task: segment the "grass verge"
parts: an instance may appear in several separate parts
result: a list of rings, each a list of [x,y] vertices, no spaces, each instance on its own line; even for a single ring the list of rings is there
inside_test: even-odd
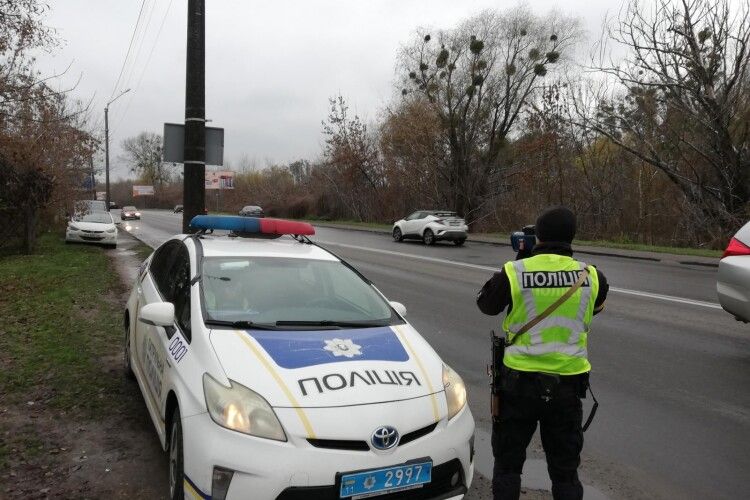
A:
[[[123,289],[112,263],[102,248],[79,245],[65,245],[61,236],[56,234],[45,234],[40,240],[37,254],[28,256],[5,256],[0,258],[0,316],[2,323],[0,338],[0,391],[3,409],[11,414],[54,413],[68,420],[74,417],[94,418],[113,411],[126,399],[120,396],[127,390],[121,371],[112,369],[113,357],[121,352],[121,306],[119,297]],[[0,449],[0,469],[4,468],[10,450],[23,449],[29,459],[43,446],[35,441],[37,431],[34,425],[17,425],[4,419],[0,426],[1,435],[9,438]]]

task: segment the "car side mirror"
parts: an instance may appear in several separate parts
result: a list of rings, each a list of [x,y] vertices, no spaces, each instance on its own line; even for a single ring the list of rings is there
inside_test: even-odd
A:
[[[175,314],[174,305],[169,302],[159,302],[145,305],[140,310],[138,319],[143,323],[154,326],[171,327],[175,320]]]
[[[402,303],[394,301],[389,301],[390,305],[400,316],[405,317],[407,312],[407,311],[406,307]]]

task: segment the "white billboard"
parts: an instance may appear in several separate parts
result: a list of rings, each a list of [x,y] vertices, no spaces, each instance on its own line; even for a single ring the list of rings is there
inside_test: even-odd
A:
[[[154,187],[151,185],[133,185],[132,189],[133,191],[133,197],[144,196],[153,196],[155,193]]]
[[[205,189],[207,190],[211,189],[215,190],[234,189],[234,178],[235,172],[231,171],[205,171]]]

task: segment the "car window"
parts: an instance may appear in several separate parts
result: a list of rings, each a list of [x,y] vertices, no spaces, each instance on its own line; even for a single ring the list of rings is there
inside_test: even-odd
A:
[[[189,252],[184,244],[180,244],[176,251],[174,261],[171,268],[170,277],[174,284],[173,293],[173,302],[175,309],[175,315],[176,321],[186,340],[190,343],[191,337],[191,311],[190,306],[191,290],[190,281],[191,281]]]
[[[389,304],[372,287],[355,272],[341,262],[275,257],[256,257],[226,258],[210,257],[203,260],[201,278],[201,292],[208,320],[243,321],[275,325],[276,321],[351,322],[369,326],[396,324],[402,322],[393,312]]]
[[[174,281],[171,277],[170,273],[177,251],[182,244],[179,241],[173,240],[167,242],[156,250],[150,264],[149,269],[156,286],[160,293],[164,301],[173,302],[174,285]]]
[[[137,209],[133,206],[126,206],[121,210],[126,211],[134,211]]]
[[[414,212],[407,217],[406,220],[409,221],[417,219],[420,213],[421,212]]]
[[[91,212],[93,213],[81,214],[77,214],[74,218],[75,221],[96,223],[113,224],[113,221],[110,214],[106,212]]]

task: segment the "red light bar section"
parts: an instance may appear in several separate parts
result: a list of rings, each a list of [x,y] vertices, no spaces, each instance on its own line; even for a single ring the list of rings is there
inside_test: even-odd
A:
[[[746,256],[750,255],[750,247],[749,247],[740,241],[735,238],[732,238],[729,243],[722,257],[723,258],[733,256]]]
[[[281,219],[265,218],[259,219],[261,229],[261,233],[270,234],[276,234],[285,235],[289,234],[296,235],[304,235],[309,236],[315,234],[315,229],[311,224],[303,222],[291,221]]]

